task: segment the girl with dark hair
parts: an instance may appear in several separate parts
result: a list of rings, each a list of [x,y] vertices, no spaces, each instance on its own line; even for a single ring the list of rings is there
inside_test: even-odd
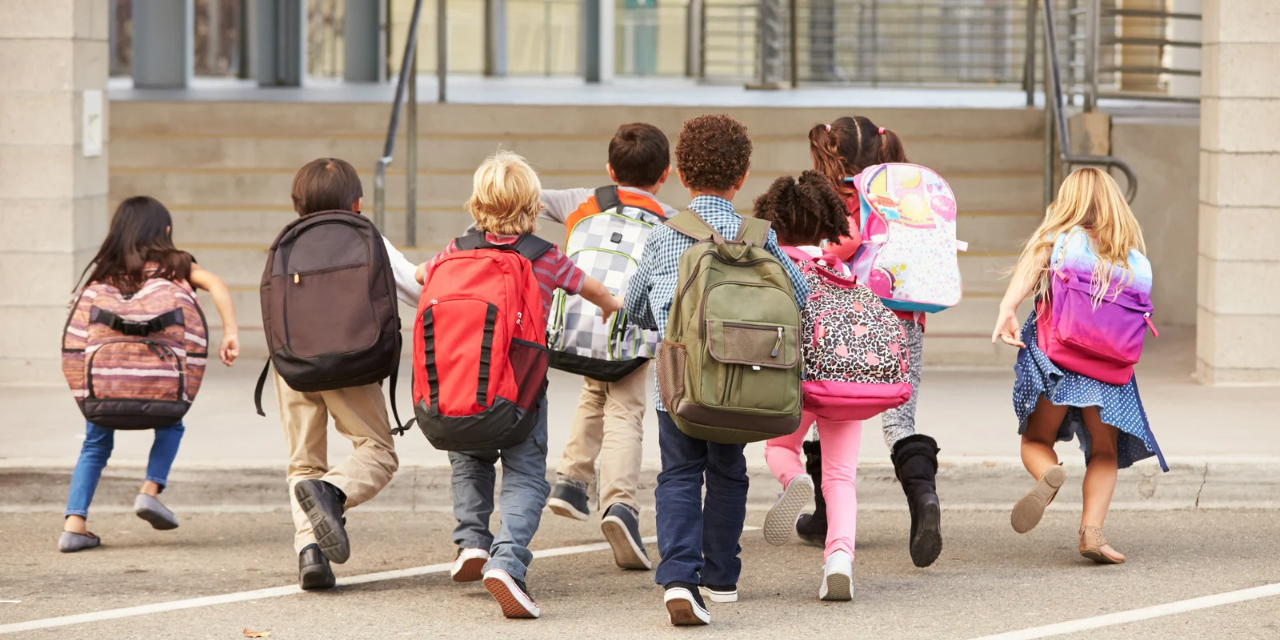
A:
[[[223,335],[218,357],[230,367],[239,354],[238,328],[229,290],[218,276],[199,267],[191,255],[176,248],[172,241],[172,221],[169,211],[154,198],[139,196],[123,200],[113,216],[108,235],[85,271],[89,276],[86,284],[105,283],[117,288],[123,296],[137,294],[148,280],[159,278],[172,281],[194,293],[196,288],[211,292],[223,324]],[[81,454],[72,475],[64,526],[59,542],[60,551],[72,552],[99,546],[100,538],[86,529],[87,511],[114,445],[114,431],[88,422]],[[135,501],[135,513],[158,530],[175,529],[179,524],[173,513],[158,501],[158,495],[164,488],[184,430],[183,423],[154,430],[154,442],[149,456],[145,480]]]
[[[830,525],[825,532],[824,573],[818,596],[824,600],[852,600],[852,576],[857,510],[855,479],[862,427],[862,420],[835,420],[816,415],[816,407],[805,405],[801,420],[802,428],[792,434],[771,439],[766,444],[765,457],[771,471],[783,487],[783,492],[766,516],[763,529],[766,542],[782,545],[791,537],[800,509],[815,490],[814,476],[825,471],[826,481],[821,491],[830,507]],[[849,277],[849,269],[839,259],[823,249],[823,245],[848,235],[849,227],[846,206],[824,175],[816,171],[805,171],[798,181],[790,177],[779,178],[754,203],[755,216],[770,221],[790,259],[798,264],[818,261],[808,267]],[[802,466],[800,455],[804,438],[810,425],[815,425],[827,447],[822,469]]]
[[[914,565],[921,567],[930,566],[941,552],[940,507],[936,491],[937,445],[933,438],[915,432],[915,417],[923,356],[924,313],[894,310],[905,333],[909,353],[912,396],[908,402],[883,414],[882,427],[897,475],[906,495],[911,515],[909,549]],[[840,117],[831,123],[815,125],[809,132],[810,149],[815,171],[824,175],[835,190],[840,193],[847,207],[849,232],[835,244],[828,244],[826,250],[845,260],[851,259],[862,242],[859,226],[859,197],[850,179],[872,165],[909,162],[900,137],[891,130],[877,125],[864,116]],[[807,540],[820,540],[827,530],[827,515],[820,488],[823,479],[815,474],[815,513],[802,515],[796,524],[797,531]],[[821,470],[821,445],[817,440],[804,446],[812,469]]]

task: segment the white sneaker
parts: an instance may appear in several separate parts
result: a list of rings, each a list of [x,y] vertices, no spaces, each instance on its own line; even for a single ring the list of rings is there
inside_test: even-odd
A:
[[[479,581],[482,577],[484,566],[491,557],[487,549],[475,548],[460,549],[450,572],[451,579],[456,582],[470,582]]]
[[[834,551],[827,559],[825,563],[823,580],[819,594],[820,599],[826,601],[851,601],[853,596],[852,573],[852,558],[846,551]]]
[[[483,574],[485,587],[500,606],[505,617],[510,618],[540,618],[541,610],[528,592],[527,586],[521,581],[515,580],[505,571],[498,569],[491,569]]]
[[[812,477],[807,474],[801,474],[791,480],[780,495],[778,500],[766,515],[763,527],[764,537],[769,544],[776,546],[784,545],[795,533],[795,525],[801,510],[813,496],[814,488]]]
[[[667,586],[664,595],[664,604],[668,612],[670,623],[675,626],[696,625],[708,625],[710,621],[710,614],[694,586],[687,583],[673,583]]]

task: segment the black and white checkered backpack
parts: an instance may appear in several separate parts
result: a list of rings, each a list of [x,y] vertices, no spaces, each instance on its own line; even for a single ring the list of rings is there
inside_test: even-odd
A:
[[[603,282],[614,294],[622,296],[639,263],[646,239],[654,226],[663,222],[662,206],[647,196],[619,189],[613,185],[601,188],[566,219],[567,235],[565,251],[569,258],[587,274]],[[602,323],[599,308],[579,296],[570,296],[558,288],[554,295],[547,339],[551,367],[607,382],[619,381],[655,355],[659,335],[630,324],[624,312],[615,313],[607,325]]]

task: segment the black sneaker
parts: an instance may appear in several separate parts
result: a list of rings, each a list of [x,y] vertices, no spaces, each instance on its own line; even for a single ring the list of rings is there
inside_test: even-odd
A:
[[[512,577],[506,572],[500,569],[492,569],[484,573],[484,586],[500,606],[506,618],[539,618],[541,613],[540,608],[532,598],[525,583]]]
[[[611,546],[617,566],[626,569],[648,570],[653,567],[642,542],[637,515],[628,506],[616,503],[608,508],[601,525],[602,532]]]
[[[297,482],[294,487],[295,496],[299,504],[311,521],[320,551],[331,561],[340,564],[346,562],[350,555],[350,546],[343,516],[345,499],[343,492],[333,485],[322,480],[308,479]]]
[[[712,602],[719,603],[730,603],[738,601],[738,591],[736,585],[716,585],[702,584],[698,586],[701,594]]]
[[[679,626],[690,625],[708,625],[710,621],[710,615],[696,585],[684,582],[673,582],[665,585],[664,603],[668,612],[671,624]]]
[[[328,560],[321,552],[316,544],[306,545],[299,555],[299,585],[302,590],[312,590],[329,589],[335,587],[336,581]]]
[[[562,481],[557,483],[552,490],[547,503],[553,513],[562,516],[584,521],[588,520],[590,513],[587,494],[585,490],[571,483]]]

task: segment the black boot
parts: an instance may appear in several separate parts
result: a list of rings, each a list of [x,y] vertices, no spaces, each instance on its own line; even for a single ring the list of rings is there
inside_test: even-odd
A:
[[[915,434],[899,441],[894,445],[892,455],[896,475],[905,492],[911,516],[911,528],[909,542],[910,554],[916,567],[927,567],[935,561],[941,552],[942,544],[940,521],[940,505],[936,490],[937,454],[939,450],[934,439],[925,435]]]
[[[819,440],[804,441],[802,446],[806,457],[805,470],[812,478],[814,486],[815,502],[815,512],[811,514],[801,514],[796,523],[796,530],[800,538],[810,544],[825,545],[828,524],[825,500],[822,491],[822,480],[821,449]]]
[[[334,587],[336,582],[328,560],[321,552],[317,544],[306,545],[299,555],[299,584],[302,590],[313,590],[328,589]]]

